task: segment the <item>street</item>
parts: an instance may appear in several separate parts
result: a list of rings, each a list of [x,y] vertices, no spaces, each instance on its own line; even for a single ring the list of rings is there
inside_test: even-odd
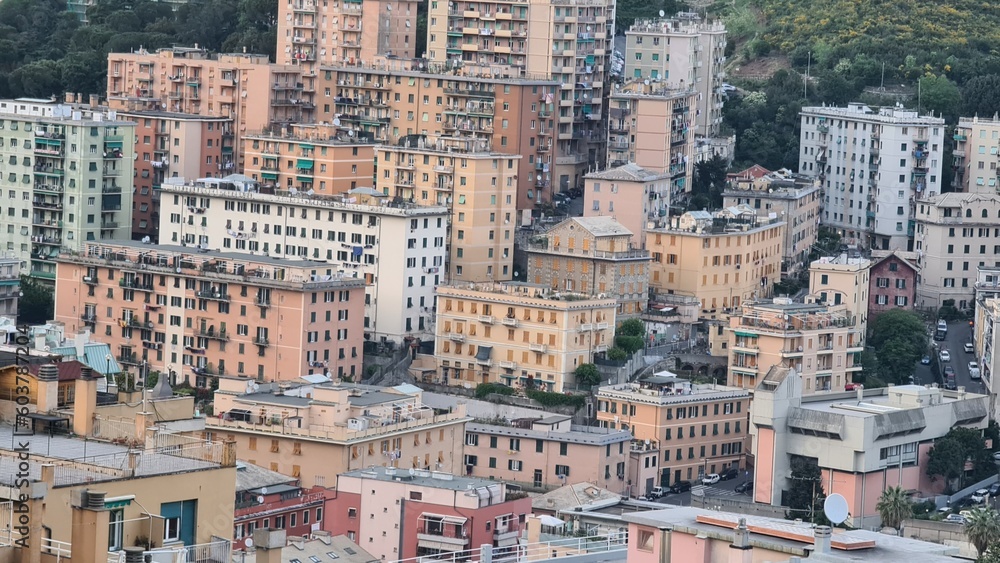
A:
[[[952,356],[950,362],[940,362],[942,373],[946,365],[953,367],[956,373],[956,382],[959,387],[965,387],[968,392],[986,393],[985,384],[980,380],[974,380],[969,377],[968,363],[975,360],[975,354],[964,352],[964,343],[972,343],[972,329],[967,321],[957,321],[948,324],[948,332],[945,341],[937,342],[930,338],[930,350],[928,354],[936,354],[943,350],[948,350]],[[919,364],[916,366],[914,382],[923,385],[933,383],[934,379],[930,370],[930,366]]]
[[[749,502],[753,501],[751,493],[737,493],[734,489],[745,481],[753,478],[752,472],[749,474],[745,471],[741,471],[737,477],[726,481],[722,481],[710,486],[701,485],[699,481],[692,481],[692,491],[677,494],[669,493],[654,502],[683,506],[689,506],[692,492],[699,491],[710,497],[720,497],[731,496],[740,497]]]

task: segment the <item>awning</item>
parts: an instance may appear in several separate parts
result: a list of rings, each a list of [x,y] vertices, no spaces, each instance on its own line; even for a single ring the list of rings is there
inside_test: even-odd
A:
[[[300,143],[300,145],[299,146],[304,149],[314,149],[314,145],[307,143]]]
[[[758,337],[758,334],[736,330],[734,332],[737,336],[754,338]]]
[[[462,525],[466,524],[467,518],[463,517],[430,513],[422,513],[419,519],[428,520],[440,520],[445,523],[451,524]]]
[[[298,159],[296,165],[298,169],[304,169],[309,170],[313,168],[313,161],[305,159]]]
[[[554,527],[561,527],[565,525],[564,521],[558,518],[548,515],[540,515],[539,518],[541,525],[545,526]]]
[[[131,502],[135,496],[131,495],[126,496],[105,498],[104,508],[109,509],[113,509],[125,507],[130,506]]]
[[[123,142],[121,141],[106,141],[105,143],[105,147],[110,148],[116,148],[120,149],[123,148]]]
[[[277,173],[269,172],[261,172],[261,175],[262,179],[275,180],[279,177]]]
[[[313,183],[313,178],[308,176],[297,176],[297,180],[300,182],[309,183]]]
[[[476,359],[479,360],[488,360],[490,357],[492,349],[492,346],[484,346],[480,345],[477,350]]]

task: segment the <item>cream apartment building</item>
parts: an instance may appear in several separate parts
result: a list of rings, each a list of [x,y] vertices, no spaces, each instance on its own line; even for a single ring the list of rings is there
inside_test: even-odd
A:
[[[695,120],[697,112],[698,92],[692,88],[669,88],[660,83],[654,83],[633,79],[611,93],[609,103],[608,167],[614,167],[632,163],[651,171],[669,175],[669,192],[674,199],[691,190],[695,156]]]
[[[849,104],[847,108],[827,107],[804,107],[801,112],[799,172],[817,178],[824,193],[822,223],[836,229],[846,243],[873,249],[914,251],[915,201],[941,193],[945,126],[943,118],[919,115],[916,111],[897,108],[872,108],[862,104]]]
[[[999,267],[1000,243],[1000,195],[981,193],[946,193],[922,200],[917,203],[917,219],[916,238],[917,264],[920,270],[916,296],[916,307],[937,309],[950,299],[960,311],[974,308],[974,288],[977,278],[977,267]]]
[[[981,276],[986,280],[981,284],[993,295],[976,301],[975,324],[973,331],[973,337],[975,348],[975,360],[979,365],[982,381],[985,385],[986,391],[989,396],[989,409],[992,419],[1000,409],[1000,385],[997,381],[998,371],[1000,367],[996,352],[1000,343],[996,338],[1000,330],[1000,300],[996,295],[997,288],[1000,283],[1000,271],[993,269],[990,273]]]
[[[872,261],[859,255],[846,253],[836,256],[822,257],[810,263],[809,270],[809,292],[818,302],[835,307],[844,305],[855,320],[855,324],[862,337],[867,334],[870,279]]]
[[[49,283],[55,279],[57,255],[64,249],[78,251],[89,241],[130,238],[133,196],[132,164],[135,157],[135,123],[121,117],[114,111],[84,109],[53,101],[22,98],[14,100],[0,100],[0,156],[5,164],[1,174],[8,188],[4,216],[2,251],[20,259],[24,273]]]
[[[998,170],[997,166],[1000,161],[1000,120],[988,117],[959,118],[958,125],[953,136],[954,144],[952,168],[954,172],[952,185],[955,192],[994,194],[998,192]]]
[[[205,429],[211,437],[235,442],[238,455],[247,461],[299,479],[302,487],[335,485],[337,475],[374,466],[424,469],[461,473],[464,430],[467,421],[463,404],[448,413],[439,414],[422,403],[421,392],[411,386],[400,388],[384,388],[342,383],[338,380],[322,383],[248,385],[245,379],[221,378],[214,398],[215,410],[220,416],[207,418]]]
[[[442,63],[424,63],[378,57],[361,65],[327,67],[321,75],[323,98],[318,109],[317,120],[335,124],[356,138],[372,140],[385,145],[395,145],[404,137],[412,135],[453,136],[487,141],[492,150],[510,155],[522,155],[522,172],[517,179],[518,209],[531,209],[535,204],[550,201],[554,191],[569,188],[568,181],[562,187],[556,180],[571,173],[575,165],[556,158],[555,143],[556,130],[553,113],[556,106],[555,95],[559,87],[557,82],[502,72],[489,65],[464,64],[459,67]]]
[[[411,136],[399,144],[378,146],[376,153],[378,171],[375,184],[376,189],[389,197],[423,206],[442,206],[450,209],[450,238],[447,242],[448,260],[442,270],[442,279],[473,282],[504,281],[512,278],[514,232],[517,222],[517,181],[521,157],[494,151],[487,141],[460,138]]]
[[[722,119],[724,69],[727,32],[723,23],[703,20],[696,13],[680,13],[674,18],[654,20],[638,20],[625,32],[626,40],[625,76],[635,79],[646,79],[663,83],[675,88],[692,88],[698,92],[696,130],[699,135],[709,137],[718,135]]]
[[[648,490],[655,486],[668,486],[683,480],[695,480],[706,474],[719,473],[730,467],[741,469],[746,467],[745,458],[750,452],[747,441],[750,394],[746,389],[716,385],[697,385],[670,372],[659,372],[630,383],[600,387],[597,393],[597,423],[606,428],[627,430],[639,441],[658,452],[659,471],[655,483],[634,483],[642,490]]]
[[[576,386],[573,371],[613,345],[617,303],[613,297],[598,297],[591,293],[552,290],[544,286],[510,282],[506,283],[444,285],[438,287],[435,351],[440,383],[473,387],[481,383],[502,383],[517,387],[533,387],[561,393]]]
[[[608,0],[589,0],[570,4],[556,0],[530,0],[524,3],[511,3],[504,0],[475,1],[457,0],[450,3],[438,2],[428,8],[427,59],[433,62],[454,65],[478,64],[492,67],[511,76],[540,77],[558,82],[561,86],[547,102],[555,104],[555,146],[556,163],[564,166],[553,179],[562,188],[582,186],[587,168],[604,162],[607,119],[605,100],[608,92],[614,3]]]
[[[628,163],[617,167],[590,173],[585,177],[584,200],[584,217],[609,216],[633,234],[635,245],[640,248],[644,248],[647,225],[651,222],[661,220],[668,215],[671,198],[671,175],[643,168],[636,163]]]
[[[806,265],[811,248],[816,240],[820,222],[822,190],[814,179],[785,170],[770,173],[760,178],[740,178],[731,183],[723,193],[723,205],[727,207],[743,204],[763,214],[775,213],[786,222],[783,246],[782,277],[797,275]]]
[[[467,475],[520,484],[537,489],[551,489],[578,483],[592,483],[603,489],[626,494],[628,485],[626,481],[628,456],[630,452],[632,436],[628,431],[571,424],[571,416],[554,415],[545,418],[516,419],[505,425],[495,423],[485,424],[475,422],[467,424],[465,439],[465,462]]]
[[[445,280],[443,270],[447,256],[448,209],[444,207],[416,205],[394,201],[367,188],[358,188],[343,194],[323,196],[280,190],[269,193],[248,177],[238,177],[230,182],[206,179],[190,184],[163,184],[161,210],[161,231],[170,234],[169,242],[196,248],[200,246],[230,252],[291,260],[290,266],[301,260],[322,260],[337,275],[361,278],[365,284],[363,329],[371,342],[400,344],[408,336],[429,339],[434,332],[434,287]]]
[[[856,317],[845,306],[833,307],[818,303],[795,303],[786,297],[746,304],[729,319],[729,385],[753,390],[775,365],[794,369],[803,382],[802,387],[805,394],[842,391],[862,369],[861,361],[864,333],[858,326]]]
[[[610,217],[595,217],[577,217],[564,220],[543,234],[531,238],[525,248],[527,255],[527,278],[531,283],[548,287],[553,291],[565,291],[602,295],[618,301],[618,321],[637,316],[645,311],[648,298],[648,270],[650,258],[649,252],[636,246],[632,232]]]

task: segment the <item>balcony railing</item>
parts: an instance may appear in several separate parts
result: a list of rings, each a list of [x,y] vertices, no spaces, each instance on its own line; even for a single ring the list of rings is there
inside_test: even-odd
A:
[[[198,298],[205,299],[221,301],[229,301],[230,297],[227,293],[221,292],[217,290],[206,290],[204,291],[198,291],[196,294]]]
[[[200,337],[217,340],[224,341],[228,341],[229,337],[226,330],[217,330],[219,331],[208,329],[210,330],[199,330],[196,334]]]
[[[149,292],[155,291],[152,283],[145,283],[137,279],[121,278],[119,282],[120,287],[127,289],[131,289]]]
[[[265,337],[254,337],[253,339],[253,343],[258,346],[266,347],[270,345],[269,339]]]

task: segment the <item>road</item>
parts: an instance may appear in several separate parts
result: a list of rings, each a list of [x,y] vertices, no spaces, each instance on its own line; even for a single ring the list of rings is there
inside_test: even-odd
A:
[[[985,384],[980,380],[974,380],[969,376],[968,363],[975,360],[975,354],[964,352],[964,343],[972,343],[972,330],[967,321],[949,322],[946,340],[942,342],[931,341],[931,350],[937,353],[941,350],[948,350],[952,356],[950,362],[941,362],[941,369],[949,365],[956,370],[956,382],[959,387],[964,386],[968,392],[986,393]],[[935,382],[928,366],[918,364],[915,374],[915,383],[922,384],[927,384]]]
[[[713,485],[707,486],[702,485],[698,481],[693,488],[696,491],[703,491],[707,496],[714,497],[721,497],[732,496],[741,497],[748,501],[752,499],[750,493],[736,493],[734,489],[743,482],[753,477],[752,473],[742,471],[738,477],[725,481],[721,481]],[[669,493],[654,502],[665,504],[669,504],[683,506],[690,506],[691,491],[677,494]]]

